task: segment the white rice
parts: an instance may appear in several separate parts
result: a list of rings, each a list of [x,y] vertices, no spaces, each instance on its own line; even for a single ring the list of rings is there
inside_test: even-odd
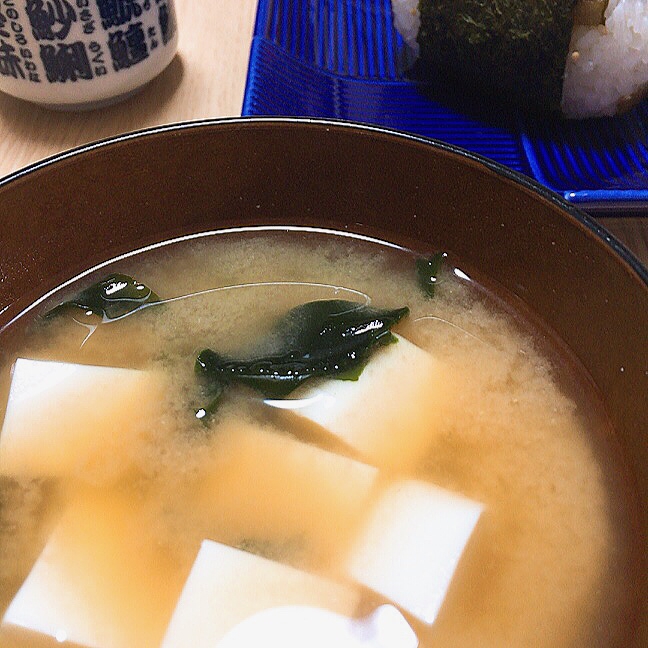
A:
[[[418,58],[419,52],[419,46],[417,41],[417,37],[420,26],[420,16],[418,8],[419,0],[392,0],[392,10],[395,28],[401,35],[406,43]]]
[[[631,98],[648,89],[648,0],[610,0],[605,13],[605,24],[594,27],[576,27],[572,35],[563,86],[562,109],[565,116],[577,118],[615,115]]]
[[[569,118],[579,118],[614,115],[640,97],[648,92],[648,0],[610,0],[605,13],[605,25],[591,26],[576,26],[572,34],[566,65],[561,106],[563,113]],[[418,57],[419,47],[416,39],[420,27],[419,0],[391,0],[395,26],[409,47]]]

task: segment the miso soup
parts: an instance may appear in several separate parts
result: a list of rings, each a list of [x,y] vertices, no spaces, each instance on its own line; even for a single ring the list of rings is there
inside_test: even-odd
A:
[[[308,645],[308,631],[350,641],[354,620],[396,618],[395,645],[557,647],[625,646],[637,603],[632,574],[637,562],[636,507],[610,426],[594,386],[568,350],[523,305],[452,256],[412,250],[359,237],[304,229],[267,228],[224,232],[178,240],[128,255],[89,272],[51,294],[2,335],[0,473],[0,646],[72,645],[99,648],[258,645]],[[107,278],[100,301],[92,287]]]

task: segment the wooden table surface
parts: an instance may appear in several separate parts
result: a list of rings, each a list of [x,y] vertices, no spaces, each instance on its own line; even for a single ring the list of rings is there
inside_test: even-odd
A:
[[[180,38],[178,55],[167,69],[141,92],[122,103],[95,111],[82,113],[61,113],[49,111],[0,93],[0,177],[41,159],[76,146],[121,133],[162,124],[197,119],[240,115],[257,0],[175,0]],[[645,217],[608,217],[598,219],[604,226],[630,248],[644,264],[648,265],[648,213]]]

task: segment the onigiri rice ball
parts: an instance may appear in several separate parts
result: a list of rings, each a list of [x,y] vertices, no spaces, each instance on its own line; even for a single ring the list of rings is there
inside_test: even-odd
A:
[[[648,0],[554,0],[550,2],[533,2],[529,0],[500,0],[493,2],[478,0],[391,0],[395,27],[423,64],[448,81],[462,83],[508,102],[538,110],[558,111],[568,118],[586,118],[618,115],[636,105],[648,94]]]

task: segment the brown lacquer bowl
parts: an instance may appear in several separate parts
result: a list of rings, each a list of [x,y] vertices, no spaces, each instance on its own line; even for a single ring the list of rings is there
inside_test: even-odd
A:
[[[629,635],[636,646],[648,646],[648,567],[646,556],[648,529],[648,272],[617,242],[593,221],[539,185],[503,167],[446,145],[379,129],[339,123],[286,119],[236,119],[176,125],[129,135],[79,149],[26,169],[0,182],[0,332],[0,348],[14,321],[40,296],[89,267],[142,246],[181,235],[234,226],[269,224],[320,226],[364,234],[425,249],[450,249],[469,266],[480,270],[525,303],[572,348],[599,388],[629,465],[642,508],[638,545],[645,557],[638,569],[642,607],[630,619]]]

